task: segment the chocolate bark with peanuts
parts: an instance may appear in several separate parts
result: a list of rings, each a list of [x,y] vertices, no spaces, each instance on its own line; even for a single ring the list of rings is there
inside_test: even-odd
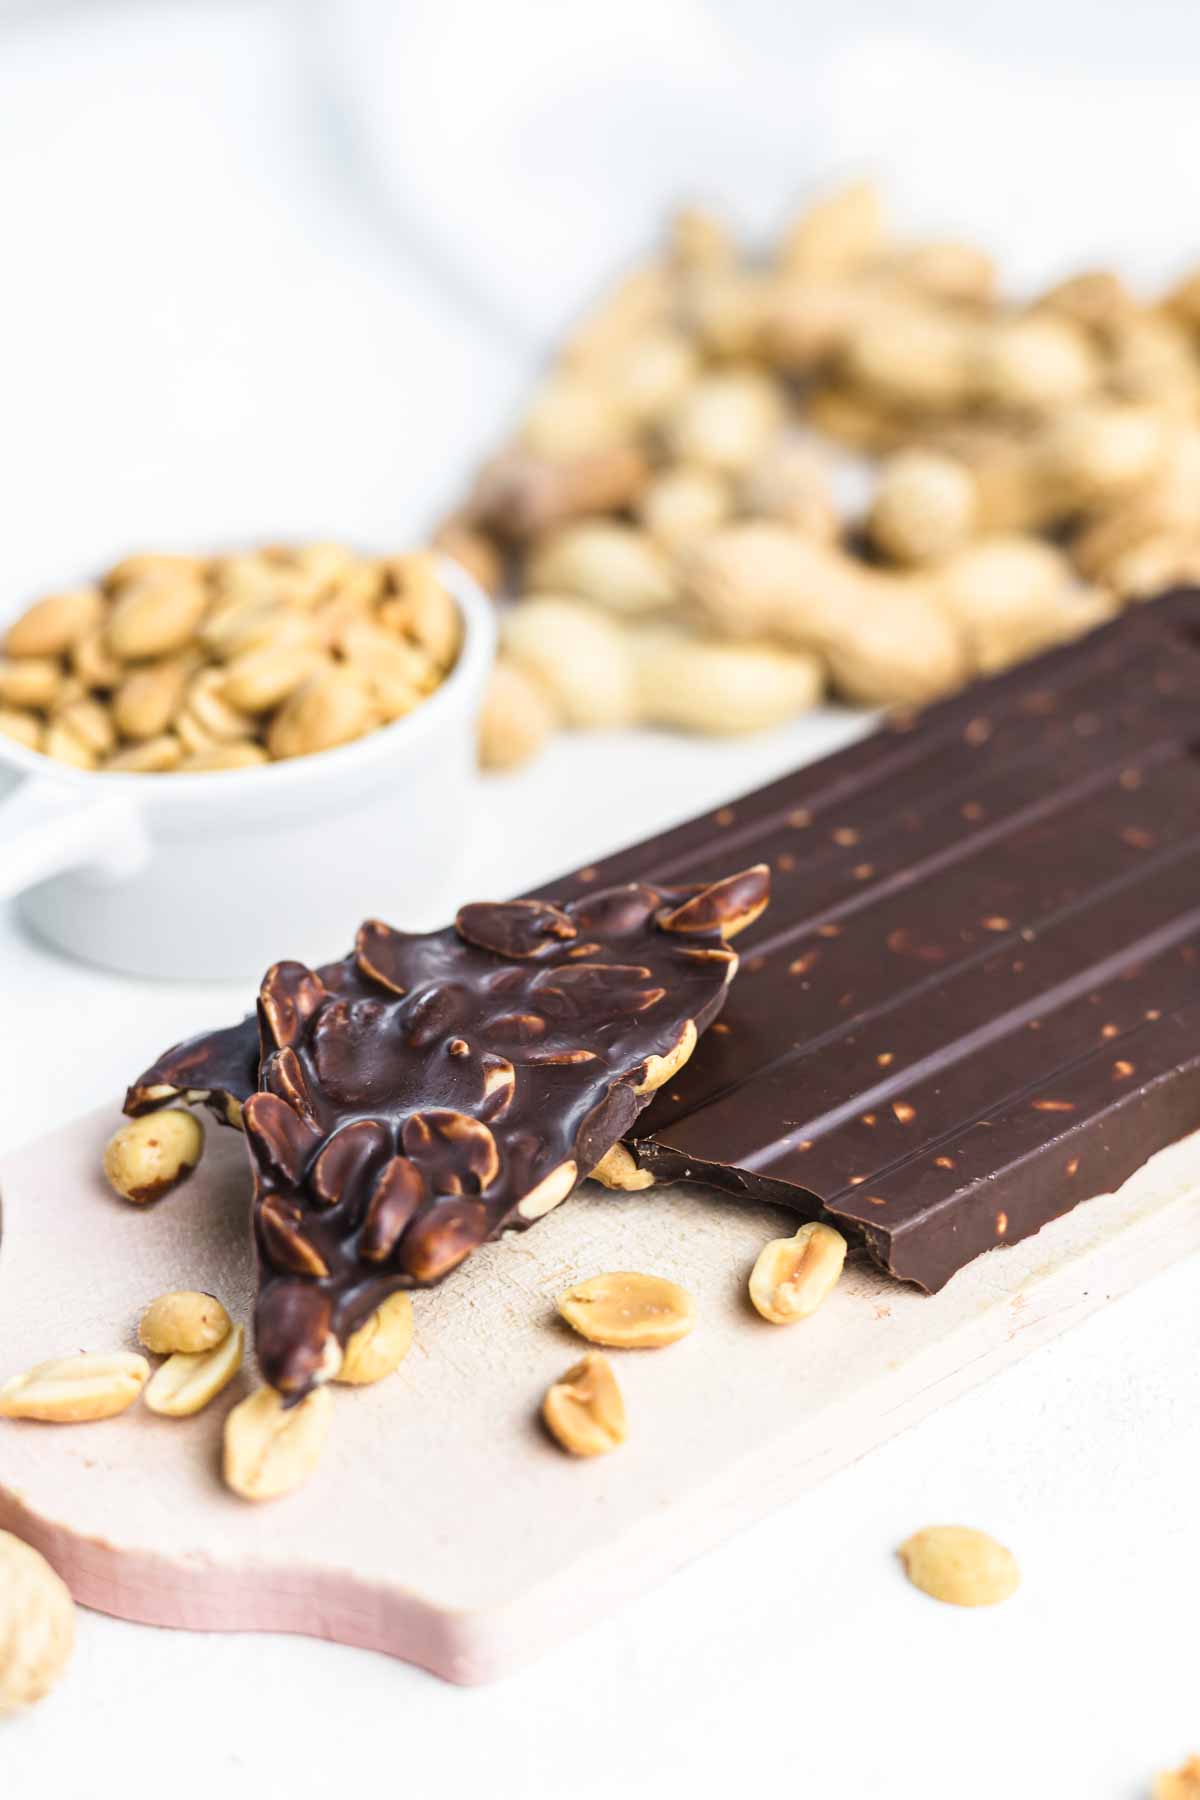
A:
[[[681,1067],[723,1002],[738,959],[725,940],[766,906],[769,874],[758,867],[712,883],[677,888],[635,883],[582,895],[568,907],[532,900],[464,905],[450,929],[412,935],[372,921],[361,928],[353,958],[323,975],[296,962],[275,965],[260,989],[258,1086],[241,1107],[254,1178],[253,1215],[261,1269],[256,1318],[257,1354],[265,1379],[292,1399],[335,1372],[348,1336],[391,1291],[438,1282],[489,1238],[530,1225],[558,1204],[614,1147],[659,1086]],[[245,1077],[236,1038],[217,1034],[189,1045],[163,1059],[130,1097],[133,1108],[176,1091],[207,1094],[221,1116],[242,1093],[222,1084]]]

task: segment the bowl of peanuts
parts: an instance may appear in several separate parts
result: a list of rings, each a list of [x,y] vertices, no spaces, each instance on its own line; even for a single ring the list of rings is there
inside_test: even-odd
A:
[[[325,958],[341,944],[348,919],[377,913],[403,924],[429,924],[471,841],[477,712],[494,653],[493,604],[460,565],[442,554],[368,555],[316,542],[214,555],[137,555],[123,560],[96,580],[48,594],[17,615],[0,636],[0,794],[0,898],[19,895],[21,912],[38,935],[86,960],[137,974],[211,979],[256,977],[280,954]]]

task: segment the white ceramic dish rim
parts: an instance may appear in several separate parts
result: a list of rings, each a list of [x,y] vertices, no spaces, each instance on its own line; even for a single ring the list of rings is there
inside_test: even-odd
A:
[[[159,805],[174,797],[181,802],[223,797],[280,794],[308,783],[319,783],[324,776],[339,778],[356,767],[365,771],[398,755],[432,731],[493,658],[496,634],[493,603],[468,573],[449,557],[438,557],[441,574],[458,607],[463,626],[463,638],[456,663],[439,687],[409,714],[350,743],[303,756],[248,769],[162,773],[82,770],[54,760],[0,735],[0,761],[21,775],[99,797],[100,792]]]

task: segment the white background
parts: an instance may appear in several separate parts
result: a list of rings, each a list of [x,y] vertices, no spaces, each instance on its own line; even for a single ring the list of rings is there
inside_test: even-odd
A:
[[[816,17],[766,4],[578,4],[105,5],[0,7],[0,609],[127,548],[304,532],[389,544],[416,537],[505,419],[548,333],[602,272],[635,253],[679,189],[719,194],[750,224],[767,220],[826,167],[881,166],[911,218],[980,231],[1028,279],[1107,250],[1148,276],[1200,252],[1189,82],[1200,44],[1191,9],[1161,2],[1138,9],[1019,4],[963,24],[959,5],[896,8],[845,3]],[[750,1792],[988,1800],[1137,1800],[1155,1770],[1200,1747],[1195,1636],[1200,1597],[1194,1511],[1200,1484],[1200,1322],[1194,1266],[1183,1266],[699,1563],[527,1673],[489,1689],[461,1692],[380,1657],[303,1641],[155,1633],[84,1614],[71,1678],[38,1713],[0,1728],[2,1800],[167,1791],[178,1797],[359,1794],[640,1796]],[[738,748],[652,737],[566,742],[526,775],[488,785],[475,832],[479,891],[508,892],[765,778],[832,741],[845,722],[820,719]],[[239,991],[123,981],[49,955],[0,911],[0,1151],[109,1096],[164,1042],[238,1010]],[[977,1615],[936,1607],[906,1587],[891,1552],[911,1528],[941,1518],[992,1528],[1018,1552],[1026,1582],[1009,1606]]]

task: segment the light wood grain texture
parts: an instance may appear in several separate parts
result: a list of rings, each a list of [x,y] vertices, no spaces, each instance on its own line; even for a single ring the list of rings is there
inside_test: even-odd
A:
[[[335,1390],[335,1421],[324,1463],[308,1487],[273,1505],[252,1508],[225,1491],[218,1476],[222,1418],[248,1388],[245,1373],[201,1416],[177,1422],[138,1408],[107,1422],[65,1428],[0,1420],[0,1523],[44,1550],[82,1603],[129,1619],[194,1629],[297,1631],[389,1652],[463,1683],[493,1679],[532,1657],[1200,1245],[1200,1138],[1156,1156],[1120,1194],[1083,1205],[1032,1240],[981,1259],[932,1299],[894,1285],[858,1261],[814,1319],[781,1329],[751,1311],[744,1286],[758,1248],[780,1230],[784,1215],[676,1189],[622,1196],[589,1187],[528,1233],[486,1248],[440,1290],[415,1296],[416,1344],[396,1374],[374,1388]],[[240,1140],[216,1129],[192,1182],[156,1207],[136,1210],[110,1195],[98,1171],[114,1106],[0,1162],[0,1378],[54,1354],[134,1348],[137,1320],[148,1301],[171,1287],[214,1291],[239,1321],[249,1319],[253,1275]],[[611,1353],[629,1410],[629,1442],[612,1456],[581,1463],[556,1449],[537,1422],[541,1394],[583,1348],[555,1315],[553,1300],[569,1282],[606,1269],[646,1269],[680,1281],[697,1296],[700,1320],[690,1337],[666,1350]]]

